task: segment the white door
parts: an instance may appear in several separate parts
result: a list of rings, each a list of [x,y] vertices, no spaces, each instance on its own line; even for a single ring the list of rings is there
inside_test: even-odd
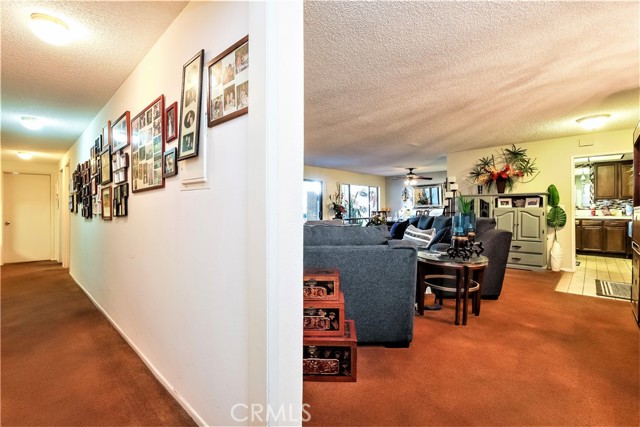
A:
[[[3,179],[3,254],[5,263],[25,262],[51,259],[51,198],[50,176],[46,175],[5,173]]]

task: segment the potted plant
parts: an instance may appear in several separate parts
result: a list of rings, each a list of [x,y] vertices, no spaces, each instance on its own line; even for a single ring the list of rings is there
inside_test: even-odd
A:
[[[342,219],[342,215],[346,212],[346,208],[343,205],[343,195],[340,183],[336,183],[337,190],[335,194],[329,196],[330,201],[329,205],[330,209],[334,211],[334,219]]]
[[[471,232],[475,233],[475,214],[471,210],[471,199],[460,195],[458,198],[459,213],[458,211],[452,220],[453,233],[451,234],[458,236],[467,236]]]
[[[547,225],[554,228],[554,240],[550,252],[550,266],[552,271],[560,271],[563,253],[561,246],[557,238],[557,229],[565,226],[567,219],[566,213],[563,208],[559,206],[560,197],[556,186],[552,184],[548,188],[548,203],[550,209],[547,215]]]

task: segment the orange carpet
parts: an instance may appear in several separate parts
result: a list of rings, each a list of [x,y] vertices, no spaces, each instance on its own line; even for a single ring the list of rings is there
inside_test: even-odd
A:
[[[2,310],[1,345],[2,368],[1,375],[1,426],[191,426],[196,424],[151,373],[146,366],[68,275],[68,271],[52,261],[6,265],[2,267],[1,306]]]
[[[310,405],[311,420],[306,425],[466,426],[640,426],[639,331],[628,302],[554,292],[560,273],[509,270],[499,301],[483,300],[479,318],[470,314],[467,326],[454,326],[453,300],[446,301],[443,311],[425,311],[425,317],[415,317],[414,339],[409,349],[392,349],[375,346],[359,346],[358,351],[358,381],[354,383],[304,383],[304,402]]]

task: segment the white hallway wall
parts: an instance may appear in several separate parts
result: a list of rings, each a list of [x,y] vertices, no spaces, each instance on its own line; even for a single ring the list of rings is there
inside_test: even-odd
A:
[[[207,189],[181,192],[180,175],[166,180],[166,188],[133,194],[129,197],[129,216],[106,222],[99,219],[85,220],[79,215],[71,215],[71,274],[117,326],[161,380],[200,424],[215,425],[248,424],[251,420],[236,421],[230,413],[235,404],[294,404],[300,412],[302,386],[301,377],[301,325],[302,297],[298,286],[302,271],[302,220],[299,214],[299,201],[302,196],[303,104],[302,7],[299,3],[192,2],[187,6],[107,104],[60,163],[60,168],[69,160],[72,167],[88,158],[91,144],[108,120],[114,120],[128,109],[133,117],[161,94],[165,94],[167,106],[180,98],[182,65],[204,47],[206,62],[249,33],[250,39],[250,113],[213,128],[202,127],[201,144],[206,144],[210,162]],[[185,167],[193,170],[195,161],[186,160]],[[237,410],[236,415],[243,418],[248,413]]]

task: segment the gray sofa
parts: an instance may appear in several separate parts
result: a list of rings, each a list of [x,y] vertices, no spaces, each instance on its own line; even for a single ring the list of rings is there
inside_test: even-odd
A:
[[[408,346],[413,336],[413,326],[417,264],[417,250],[411,243],[400,240],[390,241],[386,226],[358,227],[323,225],[304,225],[304,268],[338,268],[340,272],[340,284],[345,296],[346,319],[354,319],[359,343],[382,343],[386,345],[402,347]]]

